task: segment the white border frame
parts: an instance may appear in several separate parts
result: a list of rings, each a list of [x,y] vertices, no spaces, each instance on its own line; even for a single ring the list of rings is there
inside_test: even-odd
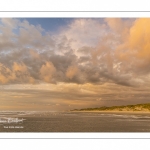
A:
[[[114,12],[108,11],[101,11],[95,12],[97,11],[91,12],[92,11],[82,12],[76,12],[72,11],[72,12],[61,11],[49,12],[51,11],[45,12],[47,11],[38,12],[32,11],[28,12],[20,11],[13,12],[9,11],[1,11],[0,13],[0,17],[3,18],[41,18],[39,17],[46,18],[104,18],[108,17],[115,18],[113,17],[124,18],[135,18],[146,17],[150,17],[150,13],[149,11],[145,12],[138,12],[132,11],[128,12],[120,11],[121,12],[113,11]],[[40,133],[25,133],[27,132],[21,133],[12,132],[10,133],[5,133],[1,132],[0,135],[0,139],[6,139],[4,138],[11,139],[30,139],[28,138],[35,139],[81,139],[150,139],[150,133],[125,133],[127,132],[119,133],[114,133],[116,132],[110,133],[105,132],[89,133],[85,133],[81,132],[77,133],[56,133],[52,132]]]
[[[132,11],[128,12],[122,11],[100,11],[96,12],[96,11],[79,12],[71,11],[73,12],[59,11],[51,11],[53,12],[47,11],[49,12],[43,11],[39,12],[35,11],[29,12],[20,11],[12,12],[0,11],[0,17],[3,18],[38,18],[42,17],[43,18],[108,18],[106,17],[115,18],[149,18],[150,16],[150,11],[145,12],[141,11],[141,12]]]

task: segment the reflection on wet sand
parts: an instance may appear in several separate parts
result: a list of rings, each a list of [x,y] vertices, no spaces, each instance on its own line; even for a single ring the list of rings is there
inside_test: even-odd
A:
[[[150,114],[148,113],[140,114],[142,113],[118,113],[112,112],[114,113],[104,112],[47,112],[49,111],[45,112],[44,111],[40,112],[36,111],[32,112],[28,111],[20,112],[1,112],[0,115],[0,132],[150,132],[149,123],[150,125]]]

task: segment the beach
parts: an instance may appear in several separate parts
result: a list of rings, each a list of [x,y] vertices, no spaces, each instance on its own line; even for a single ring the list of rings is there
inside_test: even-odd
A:
[[[0,132],[49,132],[47,133],[53,132],[57,133],[58,132],[99,132],[97,133],[106,132],[150,132],[149,123],[150,125],[150,113],[142,112],[108,112],[92,111],[86,112],[82,111],[78,112],[43,112],[25,113],[21,115],[16,115],[18,114],[13,115],[9,114],[10,115],[1,116],[1,118],[18,118],[18,120],[23,119],[23,121],[18,122],[4,123],[0,123]]]

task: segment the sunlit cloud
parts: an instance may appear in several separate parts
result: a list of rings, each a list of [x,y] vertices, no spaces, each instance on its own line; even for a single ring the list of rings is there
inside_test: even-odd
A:
[[[77,107],[81,107],[103,105],[144,102],[148,102],[150,83],[150,39],[150,18],[139,18],[135,19],[123,18],[83,19],[73,19],[64,26],[59,25],[59,30],[50,32],[43,28],[39,25],[35,25],[26,20],[3,18],[0,21],[0,83],[2,103],[9,106],[10,103],[6,103],[5,99],[10,99],[14,100],[11,104],[15,110],[16,105],[15,101],[19,99],[19,105],[21,102],[21,110],[31,104],[30,108],[41,109],[45,107],[48,109],[56,109],[65,109]],[[18,94],[14,95],[11,92],[15,92]],[[147,97],[142,94],[146,92]],[[37,104],[37,108],[33,106]],[[27,103],[25,99],[29,100]]]

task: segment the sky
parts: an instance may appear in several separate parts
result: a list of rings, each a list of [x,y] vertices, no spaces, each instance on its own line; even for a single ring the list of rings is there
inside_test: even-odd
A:
[[[91,107],[96,107],[145,103],[150,103],[150,22],[150,18],[0,18],[0,110],[18,110],[61,111]]]

